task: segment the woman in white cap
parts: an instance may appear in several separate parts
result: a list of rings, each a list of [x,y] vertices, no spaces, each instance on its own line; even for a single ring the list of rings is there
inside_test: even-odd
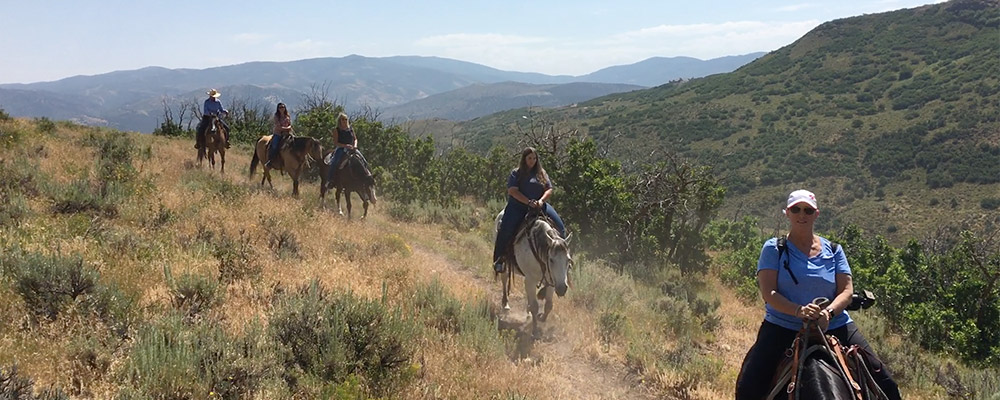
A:
[[[830,241],[814,233],[814,224],[820,213],[815,195],[808,190],[797,190],[790,193],[783,211],[790,224],[789,232],[785,238],[772,238],[765,243],[758,260],[757,275],[759,290],[766,304],[766,312],[755,342],[744,360],[741,374],[737,382],[736,398],[758,400],[766,397],[770,391],[773,375],[786,349],[791,346],[804,321],[813,320],[828,334],[835,335],[845,347],[856,344],[865,349],[870,356],[867,361],[875,373],[874,379],[890,399],[900,399],[898,387],[845,310],[852,302],[853,286],[850,267],[842,247],[833,245]],[[824,308],[811,302],[819,296],[833,300]]]
[[[230,148],[229,141],[229,132],[230,128],[222,117],[229,113],[223,106],[219,98],[222,94],[214,88],[207,91],[208,98],[204,101],[203,108],[203,114],[202,119],[197,127],[196,134],[197,134],[195,148],[197,149],[204,145],[204,133],[207,128],[211,116],[217,116],[225,127],[225,132],[226,148]]]

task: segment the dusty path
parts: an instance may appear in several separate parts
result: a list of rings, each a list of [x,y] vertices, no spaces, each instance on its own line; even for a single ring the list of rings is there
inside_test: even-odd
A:
[[[515,354],[508,354],[512,368],[532,379],[542,380],[541,386],[546,387],[547,397],[558,399],[651,399],[663,397],[654,396],[641,386],[637,377],[628,373],[627,368],[620,362],[603,360],[595,354],[600,352],[595,331],[595,321],[585,310],[575,307],[565,298],[557,298],[550,318],[540,325],[542,331],[541,338],[532,339],[530,320],[525,310],[523,282],[518,276],[514,281],[510,302],[511,309],[500,314],[499,329],[509,329],[515,337],[517,344]],[[426,269],[427,276],[436,278],[451,288],[464,287],[470,291],[480,291],[487,294],[494,304],[500,305],[501,284],[438,253],[417,244],[413,246],[414,257],[435,268]]]

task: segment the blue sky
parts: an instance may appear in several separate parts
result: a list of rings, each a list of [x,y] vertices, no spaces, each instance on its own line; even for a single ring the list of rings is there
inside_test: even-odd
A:
[[[602,1],[578,0],[435,1],[225,1],[122,1],[0,0],[0,83],[26,83],[154,66],[197,69],[256,61],[286,61],[319,57],[340,57],[352,54],[374,57],[405,55],[437,56],[478,63],[499,69],[552,74],[582,75],[609,66],[634,63],[652,57],[688,56],[703,59],[773,50],[793,42],[819,24],[834,19],[920,6],[941,0],[872,0],[772,1],[707,0],[697,1],[636,0]]]

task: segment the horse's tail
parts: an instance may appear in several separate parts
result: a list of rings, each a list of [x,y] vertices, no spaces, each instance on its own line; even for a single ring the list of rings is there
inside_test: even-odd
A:
[[[255,173],[255,170],[259,162],[259,158],[256,149],[253,153],[253,155],[250,166],[250,174],[252,177]]]

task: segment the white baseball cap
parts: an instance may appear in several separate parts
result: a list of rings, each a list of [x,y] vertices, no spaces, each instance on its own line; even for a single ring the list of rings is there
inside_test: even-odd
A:
[[[814,209],[818,209],[816,198],[812,192],[805,190],[799,189],[801,190],[796,190],[790,193],[787,200],[786,209],[798,203],[805,203],[809,205]]]

